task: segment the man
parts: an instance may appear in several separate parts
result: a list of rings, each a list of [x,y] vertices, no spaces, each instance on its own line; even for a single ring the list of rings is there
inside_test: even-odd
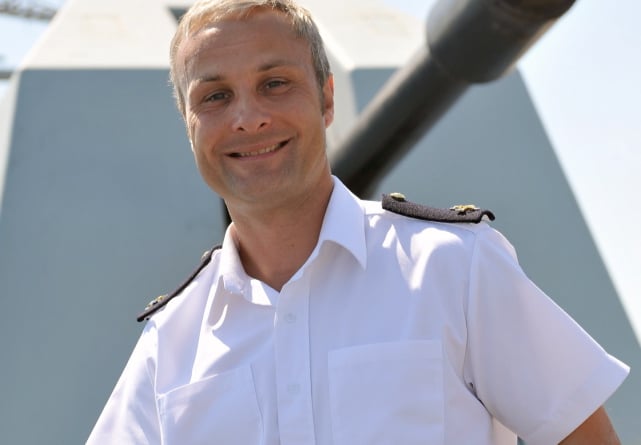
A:
[[[289,0],[198,1],[182,19],[171,47],[171,76],[198,168],[206,183],[225,200],[232,221],[221,246],[176,296],[150,319],[88,442],[94,444],[453,444],[515,444],[517,434],[532,444],[614,444],[618,441],[602,405],[626,377],[628,368],[607,354],[523,274],[507,241],[483,221],[478,224],[423,221],[382,209],[381,203],[357,200],[330,172],[325,149],[325,129],[333,121],[333,81],[318,32],[307,12]],[[398,196],[390,207],[410,206]]]

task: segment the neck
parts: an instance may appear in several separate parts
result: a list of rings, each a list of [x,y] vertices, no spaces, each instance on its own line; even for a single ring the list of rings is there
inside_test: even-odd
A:
[[[249,210],[228,209],[233,222],[231,233],[238,249],[241,261],[248,275],[264,282],[279,292],[285,283],[298,271],[312,252],[317,243],[326,209],[332,192],[333,184],[330,176],[327,181],[317,187],[307,196],[301,196],[295,201],[289,201],[287,205],[269,209]]]

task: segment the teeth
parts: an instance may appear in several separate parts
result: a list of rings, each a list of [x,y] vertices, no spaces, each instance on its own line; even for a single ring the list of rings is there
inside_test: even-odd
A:
[[[275,151],[278,147],[279,148],[280,144],[275,144],[275,145],[263,148],[257,151],[247,152],[243,153],[239,153],[237,154],[241,157],[246,157],[255,156]]]

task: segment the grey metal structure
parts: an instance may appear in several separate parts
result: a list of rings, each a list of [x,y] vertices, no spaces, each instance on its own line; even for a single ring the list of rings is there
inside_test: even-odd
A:
[[[0,443],[61,444],[83,443],[114,385],[141,330],[134,318],[151,298],[174,288],[197,265],[201,252],[222,239],[224,227],[220,203],[199,178],[168,84],[167,47],[175,26],[174,10],[186,7],[190,1],[140,0],[68,0],[52,23],[52,27],[13,78],[9,93],[0,104],[0,296],[4,310],[0,315],[0,346],[3,356],[0,384]],[[641,368],[641,349],[614,285],[518,70],[484,86],[471,87],[382,179],[370,196],[382,191],[403,191],[413,200],[442,206],[471,201],[492,209],[499,216],[495,224],[516,246],[522,263],[532,278],[609,350],[637,370]],[[306,0],[324,33],[336,79],[336,122],[330,129],[330,155],[335,154],[370,101],[395,71],[416,53],[425,39],[425,24],[397,12],[374,0]],[[607,406],[625,445],[641,445],[640,416],[641,378],[634,372]],[[488,0],[469,0],[470,4],[486,5]]]
[[[427,41],[409,63],[389,80],[364,111],[345,141],[333,150],[331,159],[334,172],[358,195],[369,195],[374,184],[401,159],[438,120],[471,84],[492,81],[508,72],[524,52],[573,4],[575,0],[518,1],[512,0],[492,1],[452,0],[437,2],[430,13],[427,25]]]

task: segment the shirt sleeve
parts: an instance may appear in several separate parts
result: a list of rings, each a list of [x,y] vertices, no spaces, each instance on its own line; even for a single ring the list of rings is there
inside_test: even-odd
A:
[[[521,437],[530,445],[547,445],[560,442],[606,401],[627,376],[629,368],[607,353],[568,315],[528,279],[518,264],[513,248],[502,235],[489,227],[479,232],[471,261],[468,302],[468,349],[466,361],[466,376],[480,400],[494,417]]]
[[[121,444],[139,445],[146,444],[161,444],[160,432],[153,378],[155,366],[154,362],[155,338],[155,331],[150,321],[145,328],[128,362],[86,443],[90,445]]]

